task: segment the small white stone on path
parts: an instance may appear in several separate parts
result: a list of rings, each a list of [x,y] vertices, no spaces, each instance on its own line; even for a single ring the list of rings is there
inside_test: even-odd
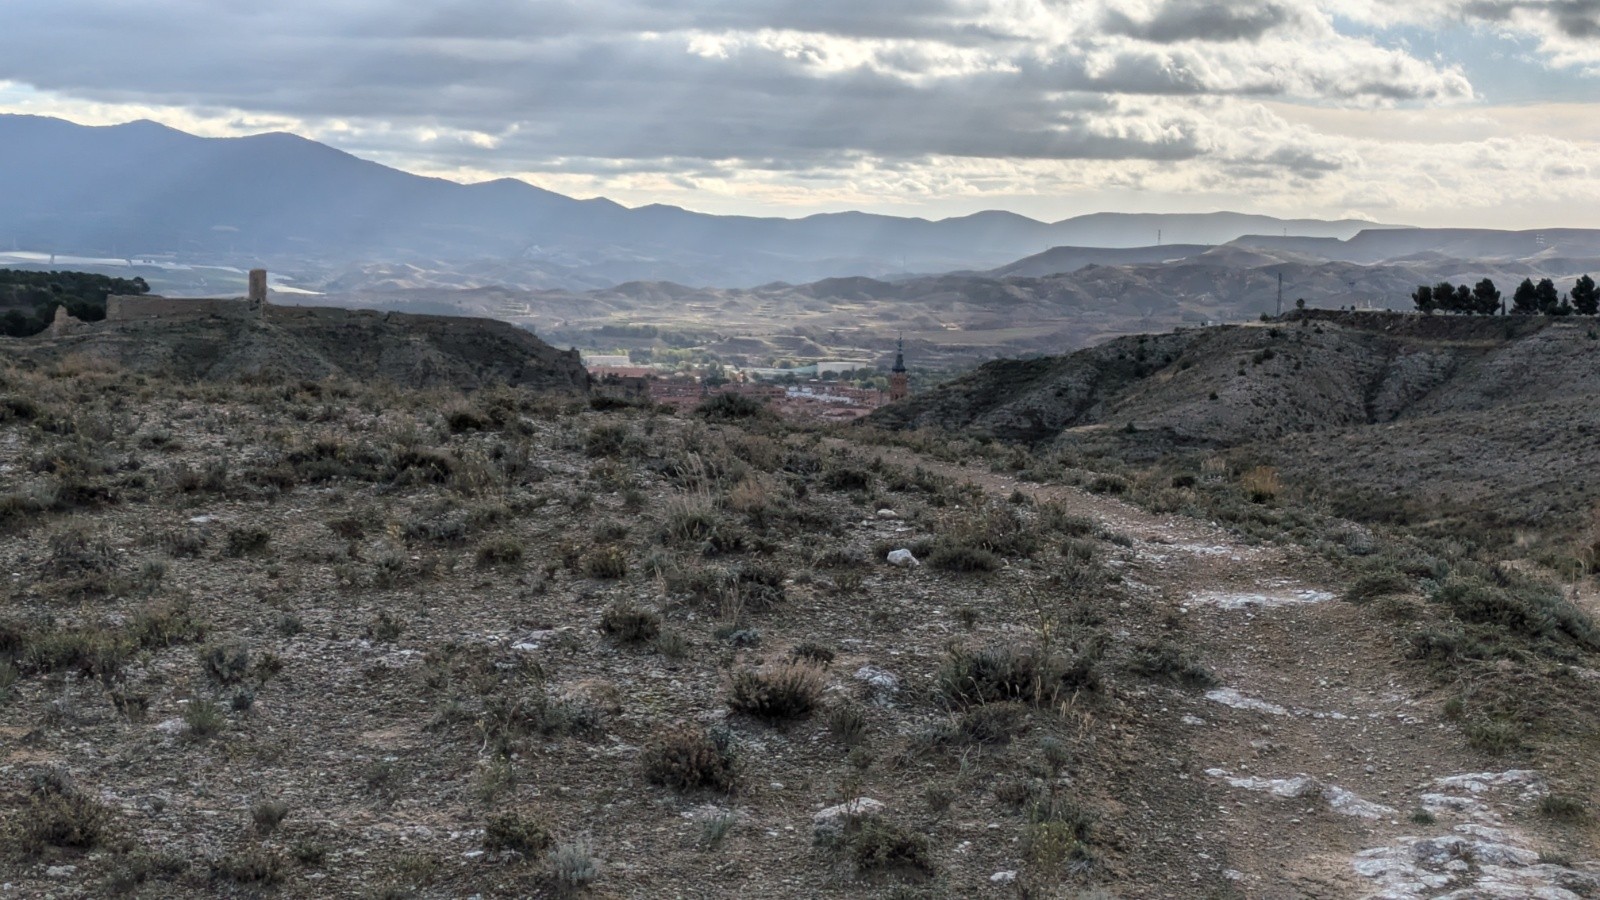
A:
[[[921,564],[909,549],[901,548],[890,551],[887,555],[887,561],[891,564],[904,568],[921,566]]]
[[[1275,704],[1245,695],[1233,688],[1219,688],[1207,692],[1204,696],[1207,700],[1237,709],[1256,711],[1278,716],[1289,716],[1288,710]]]
[[[999,884],[1010,884],[1016,880],[1018,873],[1015,871],[1008,870],[1006,871],[998,871],[991,875],[989,879],[992,883]]]

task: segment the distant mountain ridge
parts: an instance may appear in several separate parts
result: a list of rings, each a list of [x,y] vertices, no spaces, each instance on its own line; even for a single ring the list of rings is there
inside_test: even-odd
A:
[[[1099,213],[1046,223],[1008,212],[990,211],[936,221],[852,212],[813,215],[798,219],[707,215],[661,204],[630,209],[606,199],[577,200],[509,178],[468,185],[401,172],[295,135],[275,133],[239,138],[202,138],[147,121],[95,128],[43,117],[0,115],[0,246],[114,257],[170,256],[233,263],[266,263],[286,271],[333,271],[362,262],[499,261],[523,273],[527,282],[545,287],[594,288],[638,279],[733,287],[834,277],[991,268],[1056,246],[1138,247],[1160,242],[1215,245],[1249,234],[1286,233],[1308,239],[1345,240],[1377,225],[1361,221],[1288,220],[1234,213],[1168,215]]]

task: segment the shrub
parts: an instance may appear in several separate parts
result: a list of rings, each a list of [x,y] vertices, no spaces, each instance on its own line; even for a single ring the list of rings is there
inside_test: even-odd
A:
[[[841,837],[840,847],[859,875],[866,877],[893,876],[914,880],[932,877],[938,871],[932,859],[929,837],[925,834],[898,823],[875,816],[852,817],[846,824]]]
[[[1127,493],[1129,486],[1127,481],[1120,476],[1112,475],[1098,475],[1089,481],[1085,486],[1086,490],[1094,493],[1116,495],[1121,495]]]
[[[210,861],[210,873],[213,881],[225,881],[240,885],[261,886],[265,887],[279,884],[286,879],[287,862],[278,852],[267,848],[254,847]]]
[[[583,571],[590,577],[600,579],[619,579],[626,576],[628,568],[626,555],[621,548],[614,546],[605,546],[590,552],[583,560]]]
[[[1002,564],[1000,558],[990,551],[978,547],[941,540],[928,555],[926,561],[929,566],[943,571],[964,573],[983,572],[992,572],[998,570]]]
[[[798,660],[805,660],[824,667],[831,664],[835,657],[835,653],[831,648],[814,642],[802,641],[791,649],[791,656]]]
[[[628,426],[617,424],[599,424],[590,430],[585,440],[585,453],[591,457],[615,457],[620,455],[629,436]]]
[[[107,680],[114,678],[127,660],[133,649],[126,635],[105,627],[90,626],[84,628],[60,629],[27,636],[25,642],[17,648],[21,651],[19,669],[24,672],[48,672],[72,669],[85,676]]]
[[[1544,817],[1566,824],[1580,824],[1588,822],[1591,817],[1585,801],[1578,797],[1567,795],[1547,794],[1540,800],[1539,811]]]
[[[732,421],[771,416],[763,402],[755,398],[733,393],[720,393],[709,398],[698,405],[694,411],[695,415],[711,421]]]
[[[714,849],[722,844],[737,822],[736,816],[729,812],[720,812],[703,820],[702,825],[701,844],[704,849]]]
[[[392,643],[398,640],[407,628],[407,622],[390,614],[387,610],[380,610],[376,617],[365,627],[365,633],[369,640],[382,643]]]
[[[570,891],[580,890],[599,878],[600,864],[593,851],[592,845],[587,838],[580,838],[556,846],[549,851],[547,858],[551,878],[559,889]]]
[[[224,555],[231,558],[239,558],[249,555],[257,555],[265,551],[271,541],[271,533],[263,528],[252,526],[242,526],[230,529],[227,533]]]
[[[1432,600],[1448,607],[1463,622],[1494,626],[1527,639],[1569,639],[1588,650],[1600,650],[1600,632],[1593,620],[1563,597],[1556,589],[1521,579],[1505,578],[1505,584],[1493,584],[1478,577],[1450,577],[1432,595]]]
[[[1139,646],[1135,649],[1127,667],[1131,673],[1154,680],[1170,682],[1192,689],[1204,689],[1216,686],[1219,682],[1215,675],[1203,666],[1182,648],[1170,642],[1160,641]]]
[[[263,835],[272,833],[287,815],[290,809],[288,804],[280,800],[262,800],[253,805],[251,811],[252,822],[256,831]]]
[[[837,703],[828,708],[827,723],[830,733],[847,745],[852,747],[861,743],[866,737],[868,725],[865,710],[855,703]]]
[[[639,644],[655,640],[661,633],[661,617],[654,611],[623,601],[612,605],[602,614],[599,627],[602,633],[623,644]]]
[[[190,736],[196,738],[204,738],[213,736],[221,732],[227,721],[220,706],[212,699],[196,699],[185,705],[182,716]]]
[[[82,528],[70,528],[51,537],[45,569],[49,574],[60,577],[76,575],[102,575],[116,570],[118,562],[116,551],[104,537]]]
[[[1365,603],[1383,596],[1409,593],[1414,583],[1402,573],[1392,568],[1364,573],[1345,591],[1345,599],[1354,603]]]
[[[220,685],[231,685],[241,683],[250,671],[250,651],[244,644],[237,642],[227,643],[209,645],[201,650],[200,655],[204,671],[211,680]]]
[[[113,824],[113,812],[94,798],[79,792],[69,781],[52,773],[39,779],[25,809],[18,812],[11,824],[14,846],[25,857],[37,857],[50,847],[86,850],[98,847],[110,836]]]
[[[1266,503],[1276,498],[1281,488],[1277,469],[1269,466],[1256,466],[1241,477],[1240,485],[1246,496],[1254,503]]]
[[[1034,646],[999,644],[975,650],[955,648],[949,654],[936,675],[935,690],[951,706],[962,706],[1012,700],[1042,704],[1054,703],[1063,694],[1078,690],[1092,690],[1098,688],[1098,675],[1091,659],[1086,654],[1070,658],[1061,653]]]
[[[768,720],[781,720],[799,718],[810,714],[818,704],[824,688],[824,677],[822,668],[807,661],[792,661],[760,669],[747,669],[734,673],[731,678],[727,702],[732,710]]]
[[[509,537],[502,537],[486,541],[479,546],[476,556],[478,564],[482,566],[511,566],[521,563],[524,557],[524,549],[521,543]]]
[[[526,855],[544,850],[552,843],[552,838],[548,831],[538,822],[515,811],[510,811],[489,817],[486,822],[482,847],[488,852],[511,851]]]
[[[1009,743],[1026,725],[1027,709],[1023,703],[1010,701],[979,705],[968,709],[961,715],[956,727],[956,734],[967,743],[988,745]]]
[[[705,788],[723,792],[731,791],[735,783],[735,760],[730,733],[723,729],[710,731],[694,725],[678,724],[658,730],[644,748],[641,758],[644,775],[649,782],[681,790]]]
[[[758,611],[771,608],[781,603],[786,596],[785,583],[789,574],[775,562],[759,560],[741,564],[732,573],[732,581],[743,602],[748,608]]]
[[[1470,746],[1491,755],[1498,756],[1513,752],[1522,748],[1522,727],[1516,722],[1503,719],[1479,719],[1470,722],[1464,727],[1465,735]]]
[[[872,474],[863,469],[849,465],[837,464],[828,467],[823,473],[822,484],[830,490],[866,492],[871,490],[873,482]]]

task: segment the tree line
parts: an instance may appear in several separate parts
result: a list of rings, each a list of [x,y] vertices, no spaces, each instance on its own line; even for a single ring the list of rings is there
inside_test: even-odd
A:
[[[1536,283],[1530,278],[1524,279],[1512,294],[1509,304],[1491,280],[1486,278],[1472,286],[1442,282],[1433,286],[1421,285],[1411,296],[1417,310],[1427,314],[1438,312],[1478,315],[1510,314],[1515,315],[1600,315],[1600,289],[1589,275],[1585,274],[1578,279],[1568,294],[1560,294],[1551,279],[1545,278]]]
[[[105,318],[107,295],[144,295],[151,289],[143,278],[127,279],[83,272],[61,271],[44,272],[25,270],[0,269],[0,335],[24,337],[43,332],[53,318],[56,306],[64,306],[69,314],[83,321],[99,321]]]

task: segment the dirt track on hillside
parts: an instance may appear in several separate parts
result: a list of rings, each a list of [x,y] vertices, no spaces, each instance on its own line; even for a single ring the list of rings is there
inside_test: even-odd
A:
[[[1420,898],[1537,897],[1555,900],[1600,896],[1600,862],[1569,862],[1536,807],[1550,787],[1544,774],[1469,750],[1457,728],[1440,713],[1445,697],[1403,661],[1393,628],[1362,608],[1337,599],[1343,587],[1329,565],[1288,544],[1250,545],[1211,523],[1177,515],[1154,515],[1123,501],[1065,486],[1030,483],[993,472],[937,462],[904,450],[881,450],[884,460],[974,482],[998,498],[1020,491],[1036,502],[1057,501],[1132,541],[1117,566],[1129,591],[1152,599],[1158,616],[1178,617],[1220,686],[1202,693],[1152,687],[1171,696],[1161,709],[1183,726],[1171,757],[1204,768],[1205,794],[1221,815],[1194,837],[1200,859],[1215,858],[1241,896],[1268,898]]]

